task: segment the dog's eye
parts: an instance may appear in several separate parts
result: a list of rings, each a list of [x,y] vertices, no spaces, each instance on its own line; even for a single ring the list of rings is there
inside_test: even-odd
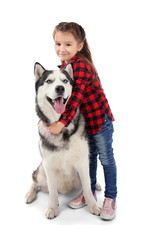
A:
[[[53,81],[49,79],[45,81],[47,82],[45,83],[51,84]]]
[[[66,79],[64,79],[63,82],[66,83],[69,81]]]

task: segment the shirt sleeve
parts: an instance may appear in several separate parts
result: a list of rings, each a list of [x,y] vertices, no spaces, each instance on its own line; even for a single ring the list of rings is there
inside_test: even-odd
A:
[[[65,124],[66,128],[69,125],[75,116],[78,108],[79,108],[83,100],[84,94],[84,93],[87,83],[88,85],[91,78],[91,75],[86,66],[84,62],[80,60],[79,60],[73,64],[73,68],[74,76],[73,74],[74,80],[74,84],[71,96],[68,101],[64,112],[61,116],[59,121],[60,121]]]

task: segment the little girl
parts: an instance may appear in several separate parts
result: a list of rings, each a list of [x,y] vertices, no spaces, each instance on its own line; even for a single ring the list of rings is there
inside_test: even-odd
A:
[[[73,65],[74,83],[72,94],[66,106],[66,108],[59,121],[54,123],[46,129],[53,134],[59,134],[63,128],[68,126],[74,117],[78,108],[79,108],[85,119],[86,125],[86,130],[88,134],[89,146],[90,169],[91,187],[93,194],[96,199],[96,194],[95,190],[96,186],[97,158],[98,154],[104,171],[105,183],[105,197],[102,209],[100,215],[101,218],[105,220],[110,220],[115,217],[117,188],[116,183],[116,165],[114,157],[112,145],[113,139],[113,123],[114,119],[106,97],[102,88],[95,66],[94,66],[84,30],[81,26],[73,22],[60,22],[55,28],[53,35],[56,53],[60,59],[62,63],[60,67],[61,71],[69,61]],[[85,200],[82,191],[78,196],[69,203],[70,207],[75,208],[79,208],[85,205]]]

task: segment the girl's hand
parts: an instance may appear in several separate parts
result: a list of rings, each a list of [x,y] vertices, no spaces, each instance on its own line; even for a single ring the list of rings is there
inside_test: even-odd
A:
[[[59,122],[59,121],[54,123],[49,126],[47,126],[42,120],[43,125],[46,127],[47,131],[51,133],[51,134],[58,135],[62,130],[65,125],[61,122]]]

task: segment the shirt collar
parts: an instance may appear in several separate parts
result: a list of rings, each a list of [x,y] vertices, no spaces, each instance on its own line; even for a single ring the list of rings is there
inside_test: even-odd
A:
[[[74,63],[78,57],[77,54],[68,62],[73,63]],[[67,63],[65,61],[62,65],[58,65],[58,68],[63,68]]]

